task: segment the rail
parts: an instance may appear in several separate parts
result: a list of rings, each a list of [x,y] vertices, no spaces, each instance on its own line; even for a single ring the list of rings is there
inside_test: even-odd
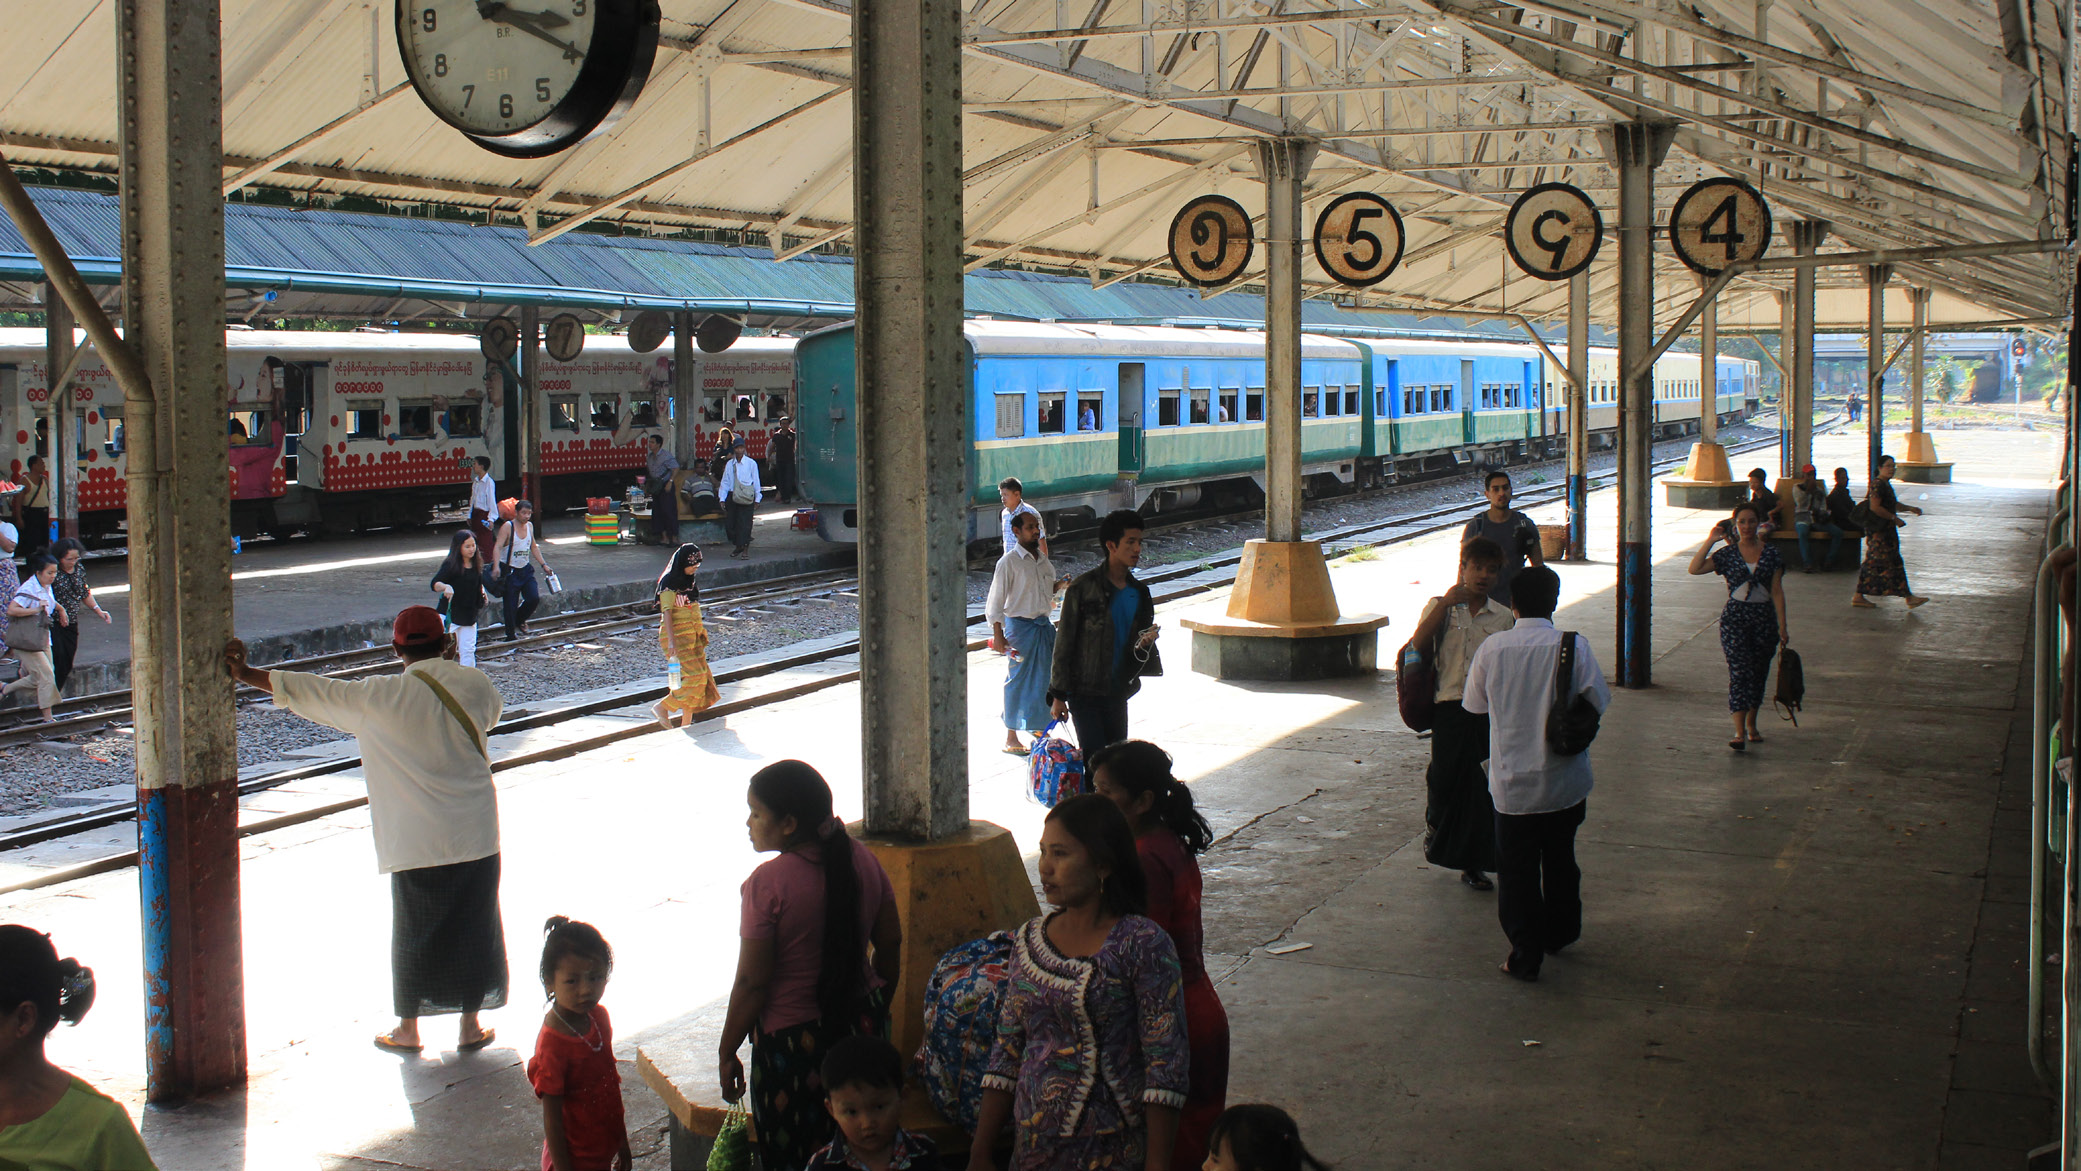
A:
[[[2033,682],[2031,834],[2031,875],[2027,1006],[2028,1051],[2033,1070],[2045,1085],[2053,1084],[2044,1044],[2046,907],[2051,789],[2050,735],[2058,702],[2059,608],[2053,593],[2057,579],[2055,563],[2063,544],[2045,556],[2037,573],[2033,601]]]

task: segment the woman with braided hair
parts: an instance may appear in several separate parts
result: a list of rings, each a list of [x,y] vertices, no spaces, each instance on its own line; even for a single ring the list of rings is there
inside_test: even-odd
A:
[[[70,958],[60,959],[49,937],[24,925],[0,925],[0,1166],[56,1171],[154,1171],[154,1165],[124,1107],[48,1061],[44,1051],[46,1038],[61,1020],[76,1026],[94,1003],[95,985],[92,971]]]

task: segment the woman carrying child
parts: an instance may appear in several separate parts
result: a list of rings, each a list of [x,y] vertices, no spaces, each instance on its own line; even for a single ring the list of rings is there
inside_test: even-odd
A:
[[[542,1104],[544,1129],[542,1171],[628,1171],[632,1162],[618,1072],[613,1054],[611,1021],[600,1001],[612,970],[612,949],[594,926],[554,915],[547,920],[539,973],[551,1002],[526,1072]]]
[[[1170,1171],[1181,1109],[1186,1105],[1190,1062],[1178,952],[1163,929],[1146,915],[1148,891],[1128,821],[1108,798],[1090,793],[1063,801],[1046,817],[1038,866],[1043,893],[1057,910],[1031,920],[1017,932],[1009,981],[1001,996],[997,1038],[984,1077],[980,1119],[970,1148],[969,1171],[997,1171],[992,1148],[1008,1120],[1015,1122],[1012,1171]]]
[[[1087,763],[1096,793],[1111,800],[1127,818],[1147,884],[1149,917],[1165,930],[1175,947],[1181,967],[1186,1027],[1190,1045],[1189,1092],[1182,1110],[1171,1171],[1199,1171],[1206,1157],[1208,1133],[1225,1105],[1229,1068],[1230,1038],[1228,1017],[1205,967],[1201,874],[1195,858],[1212,844],[1212,829],[1196,809],[1189,789],[1173,775],[1173,761],[1166,751],[1147,741],[1129,740],[1102,747]]]

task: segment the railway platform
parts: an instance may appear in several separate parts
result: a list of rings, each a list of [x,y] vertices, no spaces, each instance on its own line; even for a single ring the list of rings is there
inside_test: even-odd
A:
[[[399,608],[433,602],[428,582],[447,553],[450,536],[461,524],[431,524],[415,530],[395,530],[343,539],[250,542],[233,561],[236,632],[269,661],[356,648],[387,639],[388,625]],[[646,599],[670,550],[627,540],[609,547],[588,544],[582,515],[574,513],[544,521],[545,559],[558,573],[565,592],[552,596],[543,584],[542,614]],[[759,506],[750,560],[734,561],[724,550],[704,563],[703,582],[721,586],[851,565],[854,551],[789,527],[796,504],[767,503]],[[87,563],[88,580],[113,622],[105,625],[89,615],[67,695],[89,694],[127,687],[130,639],[127,559],[98,556]],[[687,523],[681,536],[711,548],[708,531],[720,525]],[[499,605],[495,598],[487,625],[496,625]]]
[[[1618,694],[1593,753],[1598,781],[1581,838],[1586,934],[1528,987],[1496,974],[1504,945],[1492,901],[1421,861],[1425,742],[1399,723],[1391,676],[1299,683],[1218,681],[1175,666],[1132,703],[1134,733],[1169,747],[1221,839],[1205,859],[1208,958],[1235,1030],[1231,1101],[1272,1100],[1295,1110],[1310,1145],[1334,1167],[2011,1167],[2058,1132],[2025,1058],[2024,986],[2028,812],[2027,606],[2058,452],[2054,434],[1947,436],[1957,482],[1901,490],[1929,513],[1904,531],[1907,568],[1930,607],[1851,611],[1847,574],[1789,577],[1793,642],[1805,658],[1809,699],[1799,727],[1767,721],[1766,743],[1738,756],[1725,749],[1725,671],[1713,629],[1723,590],[1683,569],[1712,516],[1657,505],[1653,688]],[[556,912],[595,921],[616,947],[609,993],[638,1167],[666,1168],[662,1106],[634,1073],[636,1052],[679,1055],[697,1094],[736,954],[737,885],[756,863],[741,831],[744,781],[768,759],[803,755],[830,777],[844,816],[859,815],[858,699],[842,657],[724,688],[725,701],[788,694],[684,731],[652,733],[502,771],[503,907],[514,984],[492,1048],[457,1055],[447,1021],[428,1022],[428,1054],[405,1061],[369,1046],[387,1005],[388,886],[374,873],[365,810],[349,810],[243,839],[249,1087],[175,1110],[144,1109],[138,901],[134,869],[0,896],[0,918],[40,925],[103,977],[100,1006],[81,1028],[53,1035],[51,1057],[126,1101],[162,1168],[523,1168],[539,1160],[539,1113],[522,1073],[541,1014],[532,976],[541,919]],[[1390,616],[1383,656],[1452,573],[1455,535],[1448,530],[1335,564],[1338,597]],[[983,651],[970,658],[971,809],[1034,849],[1043,811],[1024,796],[1023,764],[997,753],[998,659]],[[1563,625],[1589,634],[1609,674],[1613,622],[1611,493],[1594,496],[1590,563],[1563,566]],[[1168,642],[1187,613],[1224,600],[1200,591],[1160,608]],[[1822,439],[1820,459],[1853,464],[1860,439]]]

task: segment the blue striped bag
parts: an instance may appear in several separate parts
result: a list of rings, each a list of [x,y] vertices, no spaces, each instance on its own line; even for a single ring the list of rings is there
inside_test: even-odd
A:
[[[1033,739],[1029,755],[1030,795],[1041,804],[1051,809],[1064,799],[1087,792],[1084,762],[1077,745],[1055,734],[1061,721],[1053,721]]]

